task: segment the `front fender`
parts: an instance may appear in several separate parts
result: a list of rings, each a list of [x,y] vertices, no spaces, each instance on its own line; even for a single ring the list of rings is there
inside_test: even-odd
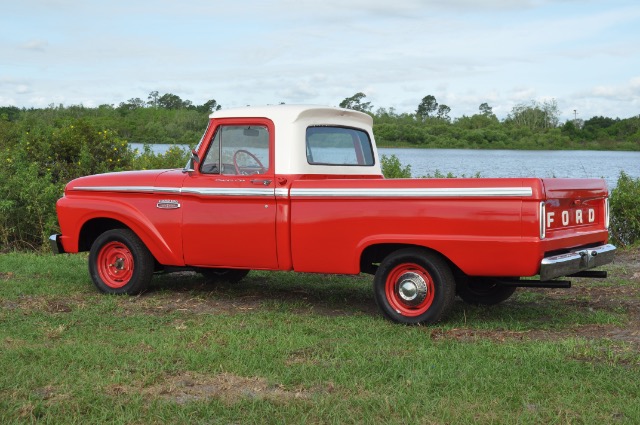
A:
[[[156,197],[133,198],[125,197],[121,199],[82,195],[80,196],[66,196],[60,199],[57,204],[57,211],[63,236],[61,240],[65,251],[71,253],[79,251],[79,240],[82,230],[87,223],[96,219],[106,219],[118,221],[133,231],[144,243],[159,263],[166,265],[184,266],[180,229],[181,217],[181,210],[171,210],[157,211],[155,206],[157,202]]]

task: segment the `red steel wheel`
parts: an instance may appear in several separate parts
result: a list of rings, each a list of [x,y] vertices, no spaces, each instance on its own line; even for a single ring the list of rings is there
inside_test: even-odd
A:
[[[89,257],[89,271],[93,282],[97,288],[103,292],[113,294],[136,294],[142,292],[148,285],[152,277],[155,263],[153,257],[147,248],[134,232],[128,229],[115,229],[104,232],[92,244]]]
[[[123,243],[113,241],[108,243],[101,248],[98,254],[97,265],[98,272],[101,278],[106,285],[112,288],[120,288],[127,284],[133,276],[134,268],[134,258],[130,251]]]
[[[403,248],[388,255],[380,264],[374,278],[374,296],[381,311],[390,320],[405,324],[431,324],[436,323],[446,316],[453,304],[455,297],[455,284],[452,272],[446,260],[438,253],[423,248]]]
[[[434,297],[434,287],[433,280],[425,269],[416,264],[408,263],[396,266],[387,276],[385,287],[385,294],[392,308],[404,316],[413,317],[418,316],[426,312],[432,304]]]

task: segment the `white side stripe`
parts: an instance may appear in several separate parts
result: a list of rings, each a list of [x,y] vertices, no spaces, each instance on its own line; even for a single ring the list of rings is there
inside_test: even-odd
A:
[[[140,186],[96,186],[94,187],[75,187],[71,190],[83,191],[102,192],[121,192],[144,193],[159,193],[189,194],[207,196],[249,196],[274,197],[274,189],[262,188],[186,188],[164,187]]]
[[[180,193],[182,188],[174,187],[164,187],[142,186],[78,186],[71,188],[72,190],[83,191],[108,192],[131,192],[154,193]]]
[[[533,190],[529,187],[497,187],[495,188],[410,188],[380,189],[376,188],[366,189],[343,189],[339,188],[325,189],[291,189],[291,197],[370,197],[401,198],[446,197],[529,197],[533,195]]]
[[[448,197],[530,197],[534,194],[531,187],[506,187],[484,188],[398,188],[392,189],[368,188],[326,188],[292,189],[280,188],[276,189],[262,188],[187,188],[140,186],[79,186],[71,189],[76,191],[110,192],[157,193],[189,194],[207,196],[233,196],[286,197],[290,196],[294,198],[299,197],[343,197],[366,198],[415,198]]]
[[[256,189],[250,188],[246,189],[240,188],[182,188],[182,194],[191,194],[207,196],[249,196],[274,197],[274,189]]]

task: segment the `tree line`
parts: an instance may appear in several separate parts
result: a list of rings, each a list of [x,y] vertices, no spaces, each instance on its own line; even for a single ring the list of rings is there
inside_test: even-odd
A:
[[[45,249],[48,235],[57,231],[55,204],[67,182],[82,175],[137,169],[155,169],[183,167],[189,152],[176,146],[161,154],[155,154],[147,144],[140,152],[132,149],[129,142],[157,142],[195,145],[203,133],[209,113],[221,107],[213,100],[197,106],[174,95],[160,95],[153,91],[146,102],[136,98],[117,105],[102,105],[96,108],[56,105],[37,109],[0,107],[0,253],[15,249]],[[638,149],[638,117],[622,120],[595,116],[581,124],[556,122],[557,110],[554,103],[534,103],[514,109],[508,118],[501,121],[496,118],[490,105],[483,103],[476,114],[455,119],[449,119],[450,109],[439,104],[434,96],[426,96],[413,113],[398,114],[392,109],[379,108],[374,114],[364,95],[358,94],[342,101],[341,106],[361,110],[372,115],[378,142],[385,146],[461,147],[488,148],[557,148]],[[624,244],[637,243],[640,239],[639,209],[637,201],[640,190],[640,179],[633,180],[622,175],[611,198],[614,238]],[[410,168],[392,157],[382,159],[383,172],[388,177],[410,177]]]
[[[640,150],[640,115],[624,119],[595,116],[586,120],[576,119],[561,122],[556,100],[540,102],[532,101],[514,106],[506,118],[499,120],[493,112],[493,107],[486,102],[479,105],[477,113],[451,119],[451,108],[431,95],[424,96],[413,112],[397,113],[394,108],[374,107],[363,92],[359,92],[341,101],[339,106],[364,112],[373,117],[375,135],[379,145],[386,147],[463,148],[482,149],[563,149]],[[146,101],[138,97],[114,105],[106,104],[93,108],[77,105],[65,106],[52,104],[45,108],[0,107],[0,122],[19,127],[38,125],[60,126],[64,123],[82,119],[97,127],[115,132],[121,138],[131,142],[195,145],[201,136],[210,113],[223,107],[213,98],[199,106],[174,94],[151,91]]]
[[[339,106],[367,113],[373,117],[376,139],[379,146],[390,147],[409,147],[450,148],[558,150],[565,149],[622,150],[640,150],[640,115],[624,119],[595,116],[587,120],[575,119],[560,123],[560,110],[555,100],[540,102],[532,101],[514,106],[505,119],[499,120],[488,103],[480,103],[477,114],[451,119],[451,107],[438,102],[434,95],[426,95],[412,113],[398,113],[392,108],[379,108],[374,112],[371,102],[366,101],[366,95],[360,92],[341,101]]]

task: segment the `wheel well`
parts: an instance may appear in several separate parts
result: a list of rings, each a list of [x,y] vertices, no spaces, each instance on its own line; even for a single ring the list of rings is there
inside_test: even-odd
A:
[[[464,274],[451,260],[441,253],[437,251],[420,245],[406,244],[378,244],[367,247],[362,253],[360,260],[360,269],[362,273],[375,274],[379,263],[383,261],[389,254],[400,249],[409,248],[417,248],[435,253],[441,256],[449,265],[457,280],[459,275]]]
[[[113,219],[103,218],[98,218],[87,221],[83,226],[80,232],[79,239],[79,244],[78,248],[80,252],[90,250],[93,243],[99,235],[109,230],[121,228],[122,229],[129,229],[126,225],[119,221]]]

